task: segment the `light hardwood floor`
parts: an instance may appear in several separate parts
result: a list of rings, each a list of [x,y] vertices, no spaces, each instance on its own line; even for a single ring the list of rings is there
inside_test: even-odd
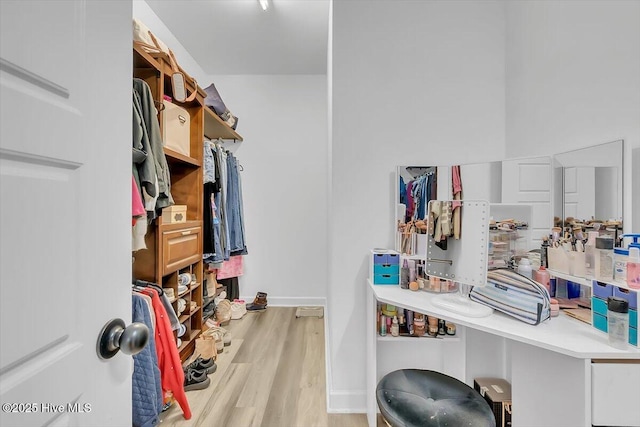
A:
[[[296,308],[271,307],[262,312],[250,312],[239,320],[234,320],[225,328],[232,333],[232,343],[217,357],[218,370],[209,376],[211,383],[207,389],[186,392],[193,415],[191,420],[184,420],[180,408],[175,404],[161,416],[163,426],[212,426],[247,427],[254,426],[277,427],[329,427],[366,427],[367,423],[365,414],[326,414],[325,358],[324,341],[324,320],[316,317],[295,317]]]

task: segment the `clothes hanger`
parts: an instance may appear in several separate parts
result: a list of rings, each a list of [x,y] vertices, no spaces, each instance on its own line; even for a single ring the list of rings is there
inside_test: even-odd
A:
[[[159,294],[161,297],[164,293],[164,291],[162,287],[155,283],[142,280],[137,280],[131,284],[135,287],[140,288],[151,288],[156,290]]]

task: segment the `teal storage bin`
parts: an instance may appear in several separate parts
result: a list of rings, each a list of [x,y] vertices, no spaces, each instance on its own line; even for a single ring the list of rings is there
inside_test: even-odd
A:
[[[638,344],[638,334],[637,329],[629,327],[629,343],[632,345],[637,346]]]
[[[629,312],[629,323],[630,327],[638,328],[638,319],[637,310],[634,310],[630,309]]]
[[[601,299],[597,297],[592,297],[592,308],[593,312],[603,316],[606,317],[607,315],[607,301]]]
[[[594,313],[593,316],[593,325],[595,328],[604,332],[607,332],[608,330],[607,318],[598,314]]]
[[[373,284],[376,285],[399,285],[399,275],[397,274],[394,275],[390,274],[374,274],[373,280]]]
[[[374,275],[385,275],[383,274],[391,275],[399,275],[400,271],[400,267],[399,264],[394,265],[384,264],[374,264]]]

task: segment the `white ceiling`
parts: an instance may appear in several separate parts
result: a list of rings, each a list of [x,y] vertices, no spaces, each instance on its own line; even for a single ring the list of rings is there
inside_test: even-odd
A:
[[[236,74],[327,74],[327,50],[329,11],[329,0],[269,0],[269,8],[264,12],[256,0],[184,0],[178,1],[156,0],[145,0],[148,4],[207,74],[215,75]]]

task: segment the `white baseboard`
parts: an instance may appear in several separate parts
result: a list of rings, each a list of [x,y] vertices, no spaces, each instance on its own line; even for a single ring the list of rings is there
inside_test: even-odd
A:
[[[327,413],[367,413],[366,398],[366,392],[363,390],[349,391],[351,390],[343,390],[339,391],[331,391],[329,394],[329,403],[327,409]]]
[[[267,296],[268,306],[273,307],[289,307],[312,306],[319,306],[326,307],[327,302],[325,297],[275,297]],[[254,300],[255,296],[242,296],[239,298],[243,300],[247,303],[250,303]]]

